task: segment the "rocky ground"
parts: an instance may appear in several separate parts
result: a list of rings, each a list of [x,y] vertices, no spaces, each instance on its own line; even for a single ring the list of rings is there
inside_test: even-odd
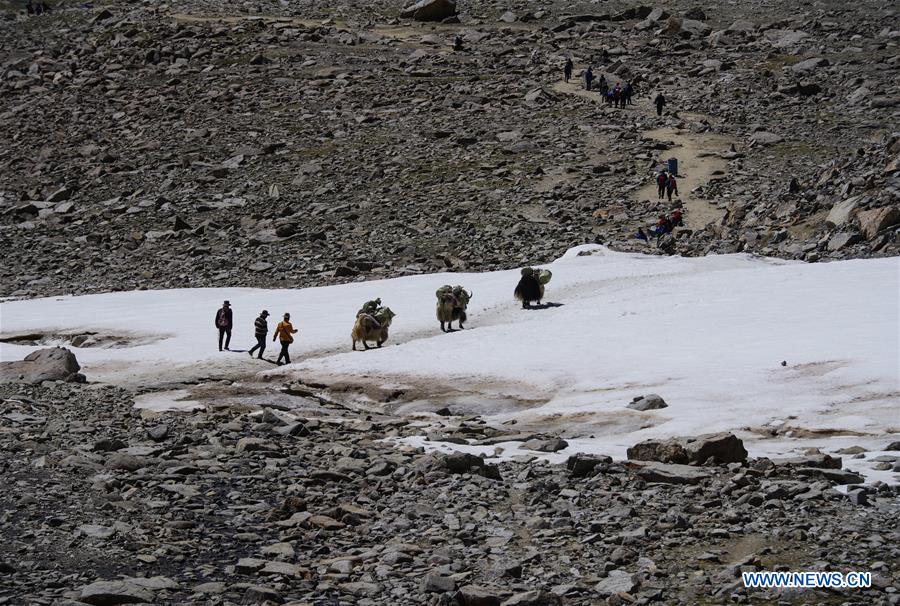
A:
[[[660,251],[631,236],[674,205],[655,201],[645,190],[664,159],[680,157],[686,227],[678,231],[674,253],[747,252],[812,261],[900,254],[900,159],[897,10],[884,1],[698,3],[678,0],[645,7],[623,2],[459,2],[459,17],[438,24],[400,18],[400,2],[228,1],[53,3],[52,14],[26,18],[19,1],[0,2],[0,296],[17,298],[149,288],[217,286],[296,287],[436,271],[508,268],[551,260],[573,245],[597,241],[624,250]],[[134,410],[134,392],[107,385],[56,382],[47,378],[82,379],[75,364],[59,377],[39,376],[33,385],[0,383],[0,604],[416,604],[538,606],[558,604],[900,604],[897,488],[880,484],[841,492],[834,487],[856,481],[834,457],[813,452],[800,460],[681,461],[672,443],[645,455],[675,464],[578,456],[553,466],[533,455],[560,448],[559,438],[488,426],[481,418],[395,416],[353,409],[307,386],[271,387],[279,397],[244,399],[228,380],[202,411],[174,414]],[[872,571],[872,589],[836,591],[747,591],[739,573],[751,570]],[[565,56],[610,78],[636,82],[636,105],[611,109],[577,85],[560,82]],[[475,456],[426,453],[391,440],[422,435],[443,443],[521,441],[521,455],[494,467]],[[650,100],[661,90],[670,102],[658,118]],[[897,457],[887,456],[877,464],[897,471]]]
[[[690,150],[692,155],[724,161],[705,183],[681,194],[683,201],[708,204],[710,213],[688,212],[675,249],[681,254],[746,251],[809,261],[898,254],[900,163],[897,11],[888,1],[809,1],[800,6],[758,1],[701,6],[681,0],[643,7],[628,3],[460,2],[456,23],[420,23],[399,17],[399,3],[245,2],[187,0],[169,3],[112,1],[88,10],[75,1],[59,2],[52,14],[26,18],[19,1],[0,3],[0,130],[3,134],[0,192],[0,295],[17,297],[182,286],[301,286],[441,270],[506,268],[553,259],[573,245],[597,241],[628,250],[656,251],[631,236],[671,207],[638,194],[664,160],[681,148],[647,134],[665,128],[683,135],[717,135],[715,148]],[[566,55],[574,58],[576,75],[590,63],[613,82],[631,78],[637,89],[636,105],[616,111],[574,86],[561,86],[561,66]],[[669,100],[664,117],[657,118],[650,99],[661,91]],[[451,48],[458,33],[464,49]]]
[[[427,430],[405,418],[358,414],[298,384],[286,391],[295,403],[273,409],[220,402],[200,412],[176,415],[134,411],[130,394],[116,387],[45,382],[39,386],[0,385],[0,469],[5,489],[0,494],[0,603],[7,604],[434,604],[483,605],[624,604],[792,604],[895,605],[900,603],[898,502],[895,488],[882,485],[841,495],[832,484],[848,481],[835,458],[816,454],[790,461],[752,460],[727,464],[670,465],[575,455],[564,465],[548,465],[525,450],[514,460],[493,466],[474,456],[430,454],[383,441]],[[873,588],[865,590],[769,592],[743,589],[739,573],[756,570],[873,571]],[[553,436],[514,436],[514,428],[492,430],[477,418],[446,417],[432,424],[431,439],[452,442],[466,437],[486,444],[514,439],[539,452],[561,447]],[[678,460],[683,453],[675,443],[642,447],[641,455]],[[741,447],[726,439],[715,450],[728,458]]]

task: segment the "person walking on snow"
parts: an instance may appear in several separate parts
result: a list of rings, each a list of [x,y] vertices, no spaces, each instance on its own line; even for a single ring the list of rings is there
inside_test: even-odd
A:
[[[231,334],[233,324],[232,317],[232,311],[230,306],[230,302],[226,300],[221,308],[217,311],[215,318],[215,325],[219,332],[218,341],[219,352],[223,351],[223,337],[225,337],[224,350],[229,350]]]
[[[677,182],[674,174],[670,174],[667,180],[666,185],[666,190],[668,201],[671,203],[673,191],[678,196]]]
[[[659,93],[656,98],[654,102],[656,106],[658,116],[662,116],[663,112],[663,107],[666,102],[666,100],[662,93]]]
[[[289,347],[293,340],[293,335],[299,331],[293,327],[290,321],[290,313],[285,313],[282,320],[277,326],[273,338],[273,342],[278,338],[281,345],[281,350],[275,364],[281,365],[284,358],[285,364],[290,364]]]
[[[567,57],[564,66],[564,79],[565,83],[568,83],[571,77],[573,68],[573,63],[570,57]]]
[[[249,350],[249,354],[252,358],[255,350],[259,349],[258,359],[262,359],[264,351],[266,347],[266,339],[268,332],[267,318],[269,314],[268,310],[263,310],[258,318],[254,322],[254,332],[257,344]]]

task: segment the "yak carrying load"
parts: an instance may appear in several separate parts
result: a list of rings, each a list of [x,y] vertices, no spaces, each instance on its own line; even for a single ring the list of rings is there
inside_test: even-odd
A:
[[[536,302],[539,306],[544,295],[545,285],[552,279],[552,273],[548,270],[540,270],[530,267],[526,267],[521,270],[521,278],[514,291],[514,295],[517,300],[522,301],[523,308],[528,308],[532,302]]]
[[[364,349],[370,349],[366,341],[374,341],[379,348],[387,341],[389,334],[389,327],[396,314],[389,308],[381,305],[381,298],[366,302],[357,314],[356,320],[351,332],[352,348],[355,352],[357,342],[361,341]]]
[[[441,326],[441,330],[445,332],[452,332],[452,321],[458,321],[459,329],[464,329],[463,323],[467,320],[466,310],[468,302],[472,298],[472,294],[468,292],[462,287],[458,285],[453,287],[447,284],[436,290],[437,304],[436,314]],[[447,324],[446,330],[444,324]]]

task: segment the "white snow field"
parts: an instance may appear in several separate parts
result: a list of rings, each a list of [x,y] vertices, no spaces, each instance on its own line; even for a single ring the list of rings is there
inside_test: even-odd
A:
[[[435,274],[300,290],[204,289],[130,292],[0,303],[0,332],[4,338],[27,333],[58,335],[88,331],[133,340],[131,347],[73,348],[89,380],[125,384],[159,384],[164,378],[220,376],[227,371],[237,378],[258,370],[273,378],[355,382],[400,388],[407,395],[391,409],[420,413],[448,405],[454,412],[480,414],[492,423],[513,423],[524,431],[561,432],[570,443],[569,449],[548,457],[558,461],[573,452],[599,452],[623,458],[627,447],[642,439],[732,430],[742,437],[752,455],[791,455],[813,446],[828,452],[853,444],[877,451],[900,437],[900,258],[805,264],[741,255],[688,258],[616,253],[594,245],[577,247],[546,267],[554,271],[542,309],[524,310],[511,298],[519,271],[472,274]],[[276,369],[239,352],[217,352],[213,316],[224,298],[232,301],[236,326],[231,348],[245,349],[253,343],[252,321],[263,307],[271,311],[270,331],[287,310],[300,330],[292,350],[293,365]],[[397,314],[386,347],[365,352],[350,352],[350,328],[359,306],[377,296]],[[466,330],[443,335],[434,316],[434,291],[443,284],[462,284],[473,293]],[[659,393],[670,405],[665,409],[638,413],[624,408],[635,395]],[[869,461],[844,457],[845,465],[875,479],[895,481],[895,473],[872,471]],[[18,360],[37,347],[0,344],[1,360]],[[503,456],[528,453],[507,442]],[[432,448],[468,448],[420,441]],[[267,356],[275,359],[278,346],[270,341]],[[494,454],[494,447],[469,450]]]

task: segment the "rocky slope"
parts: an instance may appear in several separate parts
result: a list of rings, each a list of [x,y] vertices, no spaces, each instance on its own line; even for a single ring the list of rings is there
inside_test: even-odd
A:
[[[420,23],[399,19],[395,3],[235,2],[189,1],[166,4],[117,2],[91,9],[63,1],[52,14],[28,18],[15,2],[0,11],[0,132],[4,133],[0,190],[0,295],[16,297],[175,286],[299,286],[448,269],[491,269],[549,260],[573,245],[596,240],[624,249],[648,249],[631,235],[671,206],[637,196],[673,146],[645,134],[659,128],[720,136],[723,144],[694,154],[726,161],[726,168],[683,197],[707,204],[717,218],[710,226],[688,215],[676,244],[679,254],[745,251],[810,260],[897,254],[900,139],[893,128],[898,116],[896,11],[886,2],[810,2],[795,10],[772,3],[750,2],[697,8],[692,2],[666,2],[655,9],[617,2],[603,4],[459,2],[458,23]],[[571,54],[578,73],[589,63],[613,82],[632,78],[637,90],[636,105],[616,111],[575,87],[560,87],[561,64]],[[650,98],[660,91],[667,97],[666,115],[657,119]],[[456,34],[463,39],[462,51],[451,48]]]
[[[546,464],[527,453],[495,467],[472,455],[431,455],[383,441],[424,431],[400,417],[359,415],[294,384],[290,409],[218,403],[200,412],[176,415],[134,411],[130,394],[112,387],[46,383],[40,386],[0,385],[0,466],[5,488],[0,495],[0,604],[455,604],[459,605],[646,604],[897,604],[900,556],[895,487],[881,485],[840,495],[831,485],[846,481],[838,460],[821,454],[775,463],[764,458],[724,464],[747,455],[733,438],[710,443],[723,456],[710,458],[708,447],[685,449],[677,443],[642,444],[634,453],[706,464],[695,466],[613,461],[606,457],[572,456],[567,466]],[[873,587],[864,590],[776,592],[743,589],[739,573],[754,570],[801,570],[872,571]],[[527,440],[509,430],[491,429],[477,418],[448,417],[429,434],[436,440]],[[559,439],[534,435],[523,447],[533,451],[554,450]]]

